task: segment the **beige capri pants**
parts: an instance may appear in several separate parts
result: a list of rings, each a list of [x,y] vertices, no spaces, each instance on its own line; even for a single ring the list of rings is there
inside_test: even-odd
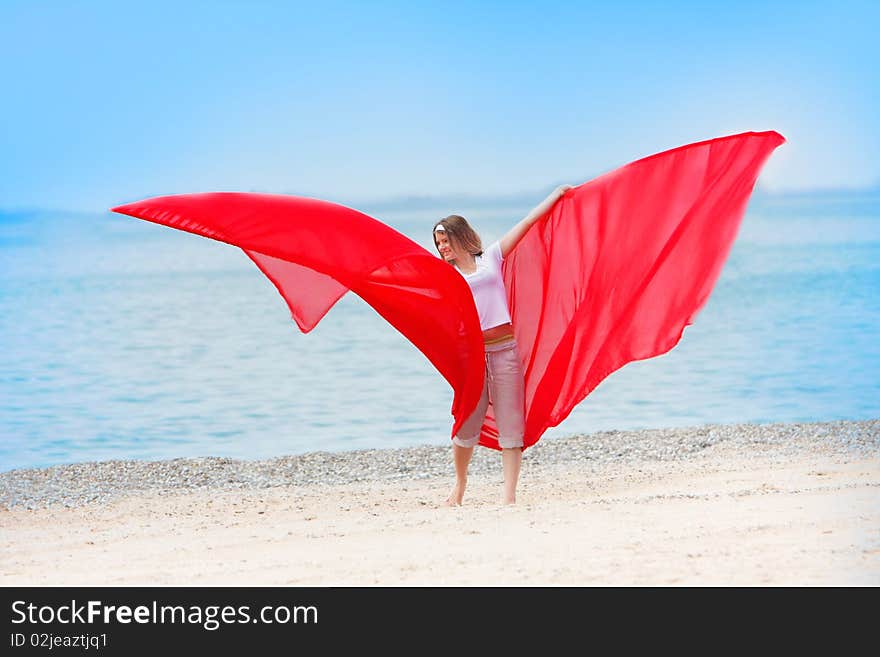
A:
[[[453,443],[462,447],[473,447],[477,445],[489,402],[491,401],[499,434],[498,439],[501,448],[514,448],[523,446],[525,403],[524,378],[515,340],[507,342],[485,346],[486,365],[484,386],[480,400],[474,412],[463,424],[458,433],[453,439]]]

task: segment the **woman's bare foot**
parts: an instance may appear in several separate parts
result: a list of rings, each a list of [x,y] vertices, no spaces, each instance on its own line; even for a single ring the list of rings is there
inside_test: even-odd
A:
[[[465,488],[464,484],[457,483],[453,488],[449,496],[445,502],[445,506],[461,506]]]

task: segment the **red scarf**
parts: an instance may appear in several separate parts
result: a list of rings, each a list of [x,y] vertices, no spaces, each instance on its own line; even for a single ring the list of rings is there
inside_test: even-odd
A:
[[[533,445],[549,427],[558,425],[604,378],[627,363],[663,354],[678,344],[684,330],[707,301],[733,243],[759,172],[774,149],[786,141],[778,132],[746,132],[687,145],[635,161],[566,192],[544,217],[537,221],[504,260],[503,272],[515,335],[525,377],[526,405],[525,447]],[[424,353],[454,390],[452,437],[477,405],[483,387],[484,349],[476,310],[468,284],[450,265],[394,229],[358,211],[325,201],[291,196],[242,193],[209,193],[159,197],[112,208],[116,211],[241,247],[283,295],[300,330],[308,333],[348,289],[354,291]],[[480,436],[480,444],[499,449],[491,404]]]

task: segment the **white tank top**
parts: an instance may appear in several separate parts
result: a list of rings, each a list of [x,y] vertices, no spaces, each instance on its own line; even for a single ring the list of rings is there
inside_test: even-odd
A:
[[[456,267],[470,286],[478,313],[481,329],[485,330],[511,321],[501,269],[502,257],[500,244],[497,240],[485,249],[482,256],[475,256],[476,271],[470,274],[466,274]]]

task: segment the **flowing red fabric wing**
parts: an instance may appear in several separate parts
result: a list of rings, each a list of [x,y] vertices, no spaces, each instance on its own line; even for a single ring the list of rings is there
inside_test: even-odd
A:
[[[421,351],[453,387],[453,435],[476,406],[482,390],[484,358],[479,322],[471,291],[463,278],[449,265],[391,227],[350,208],[320,200],[289,196],[241,193],[210,193],[159,197],[116,207],[113,211],[215,239],[241,248],[276,286],[301,331],[308,333],[349,289],[359,295]]]
[[[707,301],[732,246],[759,172],[769,155],[786,140],[776,131],[744,133],[691,144],[643,158],[568,191],[542,220],[537,221],[504,261],[503,271],[519,353],[524,368],[526,391],[525,446],[533,445],[549,427],[558,425],[603,379],[627,363],[667,353],[679,342],[684,330]],[[497,429],[490,405],[479,443],[497,449]]]
[[[773,150],[786,140],[772,131],[743,133],[688,145],[638,160],[569,191],[522,239],[504,261],[503,272],[526,385],[526,447],[533,445],[549,427],[558,425],[604,378],[627,363],[666,353],[678,343],[685,328],[707,301],[730,250],[760,169]],[[208,237],[241,247],[283,295],[300,330],[309,332],[349,288],[360,296],[423,352],[454,389],[452,436],[476,406],[483,386],[484,365],[481,333],[473,298],[465,281],[452,267],[393,229],[357,211],[324,201],[288,196],[236,193],[215,193],[160,197],[112,208],[118,212]],[[499,449],[491,403],[479,443]]]

